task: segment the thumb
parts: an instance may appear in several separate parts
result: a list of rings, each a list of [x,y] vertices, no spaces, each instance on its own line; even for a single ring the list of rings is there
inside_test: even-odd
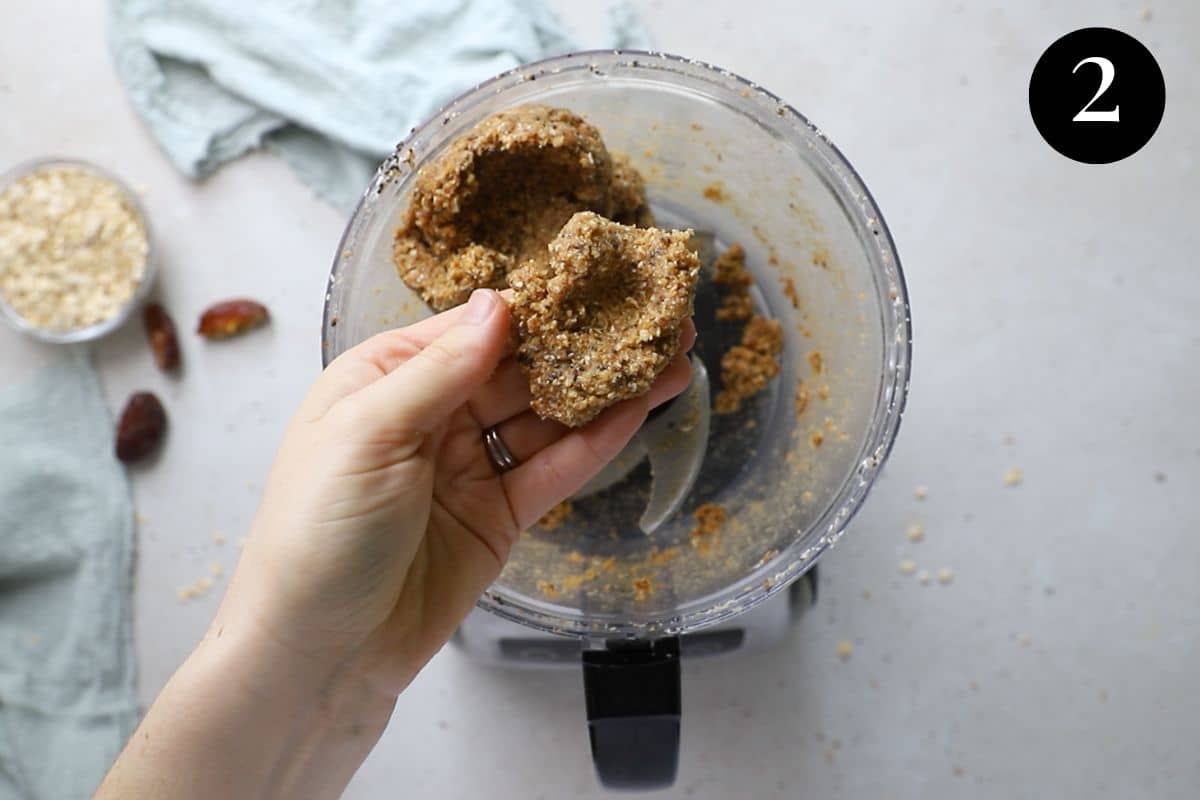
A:
[[[431,429],[468,400],[471,394],[488,379],[506,351],[509,329],[508,305],[495,290],[481,289],[473,292],[457,322],[392,372],[356,393],[355,402],[370,419],[391,421],[413,431],[425,432]]]

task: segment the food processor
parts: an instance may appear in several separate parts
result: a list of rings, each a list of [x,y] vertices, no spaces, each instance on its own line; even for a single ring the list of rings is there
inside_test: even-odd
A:
[[[680,659],[769,646],[816,596],[815,563],[843,534],[882,466],[896,435],[908,385],[910,334],[907,294],[891,237],[873,200],[848,162],[818,129],[775,95],[727,71],[699,62],[660,53],[605,51],[569,55],[517,68],[469,90],[412,133],[378,171],[349,223],[334,264],[326,297],[322,348],[324,363],[377,332],[414,322],[431,312],[399,278],[392,260],[392,238],[420,169],[463,133],[496,111],[527,103],[563,106],[598,127],[610,151],[626,154],[643,175],[658,227],[692,229],[703,268],[696,301],[693,381],[684,394],[654,414],[614,464],[580,491],[558,524],[537,525],[522,535],[500,577],[485,593],[455,639],[465,651],[491,663],[520,665],[582,663],[588,725],[597,775],[610,788],[649,789],[671,785],[676,775],[680,724]],[[744,248],[755,312],[780,322],[785,338],[778,376],[735,411],[717,414],[711,401],[721,387],[722,356],[740,340],[741,324],[716,318],[723,290],[712,281],[712,262],[736,242]]]

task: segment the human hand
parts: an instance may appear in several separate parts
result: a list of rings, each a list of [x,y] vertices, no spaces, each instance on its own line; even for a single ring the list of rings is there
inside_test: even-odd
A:
[[[288,651],[327,662],[353,661],[354,669],[381,693],[396,696],[447,640],[487,586],[495,580],[520,532],[580,487],[622,449],[643,422],[649,409],[684,390],[690,375],[686,352],[695,340],[695,328],[687,324],[679,354],[645,396],[617,404],[588,425],[573,431],[530,412],[528,380],[508,354],[509,311],[498,292],[476,291],[469,303],[408,327],[379,335],[338,357],[318,379],[287,430],[243,556],[215,624],[250,619]],[[483,430],[496,424],[521,466],[500,476],[495,473],[482,444]]]

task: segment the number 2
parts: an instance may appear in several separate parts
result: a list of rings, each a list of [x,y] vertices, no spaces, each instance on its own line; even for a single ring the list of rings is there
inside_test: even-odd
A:
[[[1110,110],[1100,111],[1090,110],[1092,105],[1110,88],[1115,76],[1115,67],[1109,59],[1101,57],[1089,57],[1080,61],[1072,71],[1073,75],[1083,65],[1091,63],[1096,64],[1101,70],[1101,80],[1099,88],[1090,101],[1072,118],[1073,122],[1120,122],[1119,104]]]

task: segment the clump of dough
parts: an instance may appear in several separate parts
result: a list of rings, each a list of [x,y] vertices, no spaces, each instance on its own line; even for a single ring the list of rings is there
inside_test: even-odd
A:
[[[526,261],[543,263],[548,259],[547,245],[574,213],[591,210],[621,222],[648,224],[650,220],[643,178],[626,158],[609,154],[596,128],[569,110],[538,105],[524,105],[489,116],[457,140],[418,175],[412,197],[394,239],[393,258],[404,282],[437,311],[464,303],[474,288],[506,288],[509,273]]]
[[[699,268],[698,256],[688,247],[691,232],[640,228],[616,223],[591,212],[576,213],[548,246],[548,259],[529,259],[508,277],[515,294],[511,306],[518,339],[516,358],[530,380],[533,410],[541,417],[575,427],[587,423],[604,409],[621,400],[644,394],[678,351],[682,324],[690,317]]]
[[[721,382],[723,387],[714,400],[714,410],[720,414],[736,412],[745,400],[763,390],[781,370],[779,355],[783,349],[784,341],[781,322],[755,314],[749,321],[743,331],[741,343],[730,348],[721,358]]]

